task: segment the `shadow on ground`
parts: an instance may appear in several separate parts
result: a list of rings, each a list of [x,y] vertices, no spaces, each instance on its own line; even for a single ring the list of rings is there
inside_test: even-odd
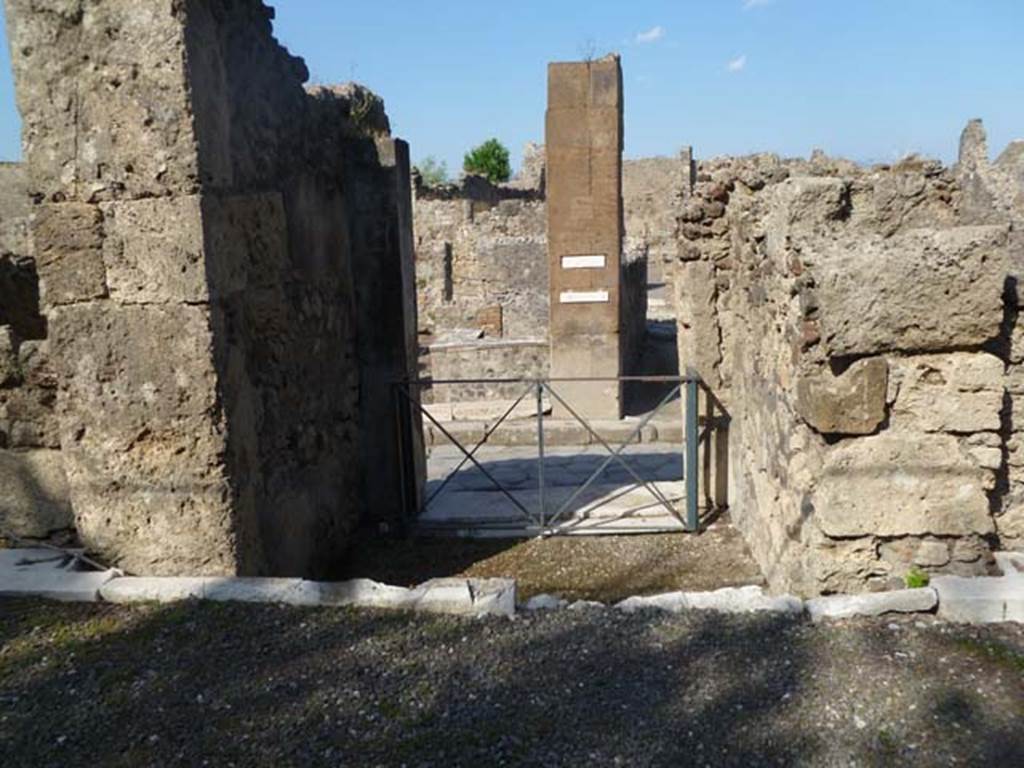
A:
[[[776,616],[730,617],[705,612],[678,616],[563,611],[518,619],[481,621],[340,610],[203,604],[139,608],[0,602],[0,765],[390,765],[425,766],[532,765],[872,765],[1019,764],[1024,757],[1024,685],[1020,669],[963,646],[964,639],[1000,648],[1004,658],[1022,659],[1024,636],[1017,628],[888,627],[880,622],[825,627]]]

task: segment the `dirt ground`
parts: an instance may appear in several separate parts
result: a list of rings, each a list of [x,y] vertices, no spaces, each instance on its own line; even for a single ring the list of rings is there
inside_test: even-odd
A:
[[[965,627],[918,619],[881,619],[814,625],[803,619],[774,615],[726,616],[710,612],[625,614],[611,609],[546,611],[508,619],[479,620],[338,609],[305,609],[260,605],[186,603],[170,606],[69,605],[0,600],[0,767],[96,766],[396,766],[419,767],[536,766],[1017,766],[1024,765],[1024,626]]]
[[[515,578],[520,599],[543,593],[555,594],[570,600],[593,600],[610,603],[632,595],[681,590],[703,591],[722,587],[764,583],[761,574],[739,534],[724,515],[699,535],[681,534],[558,537],[517,540],[434,538],[391,540],[365,535],[353,546],[343,578],[361,577],[408,587],[431,578],[445,576],[505,577]]]

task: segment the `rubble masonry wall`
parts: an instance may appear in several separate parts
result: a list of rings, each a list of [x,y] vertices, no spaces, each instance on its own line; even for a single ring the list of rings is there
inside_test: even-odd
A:
[[[968,213],[962,169],[911,158],[895,166],[868,169],[818,156],[809,161],[785,161],[766,155],[701,162],[694,198],[682,206],[680,256],[674,278],[680,328],[680,359],[692,362],[730,408],[730,504],[733,516],[773,587],[809,594],[884,588],[901,583],[910,569],[968,574],[985,573],[991,565],[991,550],[1012,539],[1017,513],[1007,507],[1007,473],[1013,439],[1005,419],[1012,396],[1005,373],[1013,307],[1003,305],[1007,277],[1021,257],[1009,215],[981,223]]]

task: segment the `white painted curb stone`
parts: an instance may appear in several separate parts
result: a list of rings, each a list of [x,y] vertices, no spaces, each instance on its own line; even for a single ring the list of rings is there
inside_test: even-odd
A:
[[[938,596],[935,590],[929,587],[918,589],[909,589],[886,592],[827,596],[815,598],[806,601],[806,607],[813,621],[819,621],[825,618],[847,618],[857,616],[878,616],[888,613],[913,613],[928,612],[934,610],[938,603]]]
[[[969,578],[953,576],[937,576],[930,582],[939,595],[939,618],[952,622],[975,623],[1024,622],[1024,580],[1014,576]]]
[[[331,583],[284,578],[148,577],[123,577],[106,583],[100,591],[101,598],[111,603],[170,602],[192,599],[228,602],[272,603],[300,606],[348,606],[387,609],[396,609],[471,616],[515,615],[515,581],[506,579],[436,579],[410,589],[382,584],[368,579]]]
[[[294,578],[239,578],[217,577],[121,577],[108,582],[100,591],[100,597],[107,602],[120,603],[158,602],[165,603],[191,599],[231,602],[273,603],[304,606],[318,605],[319,595],[316,583]]]
[[[686,610],[711,610],[727,613],[773,612],[795,614],[802,613],[804,608],[803,601],[796,597],[789,595],[774,596],[766,595],[758,585],[734,588],[725,588],[710,592],[675,592],[645,597],[641,596],[630,597],[615,605],[618,609],[631,613],[643,609],[652,608],[677,613]]]
[[[100,571],[86,571],[74,570],[72,566],[66,563],[67,557],[58,551],[45,549],[0,549],[0,597],[28,597],[73,602],[96,602],[99,598],[99,592],[103,585],[115,578],[118,572],[114,570]]]
[[[561,598],[555,595],[545,594],[540,594],[532,597],[527,600],[522,607],[525,611],[554,610],[564,608],[569,604],[567,600]]]

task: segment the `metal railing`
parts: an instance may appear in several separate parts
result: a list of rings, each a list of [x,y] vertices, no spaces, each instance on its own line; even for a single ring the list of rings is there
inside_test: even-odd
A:
[[[719,506],[713,497],[710,469],[712,433],[728,426],[728,412],[699,376],[689,372],[686,376],[654,376],[535,378],[483,378],[406,380],[394,384],[402,467],[408,467],[405,437],[410,432],[402,427],[401,419],[420,415],[463,454],[461,461],[431,492],[422,504],[410,504],[406,478],[402,482],[403,505],[407,518],[415,518],[443,493],[455,476],[468,464],[472,464],[517,510],[527,525],[552,534],[572,506],[613,463],[617,462],[640,487],[646,489],[661,507],[682,523],[686,530],[696,533],[701,525],[699,489],[701,445],[705,455],[704,498],[707,509]],[[636,422],[626,439],[614,447],[553,386],[566,383],[662,383],[670,386],[656,407]],[[532,511],[478,460],[477,453],[527,398],[533,396],[536,401],[538,508]],[[593,472],[557,507],[548,503],[545,475],[545,393],[586,430],[590,438],[609,453]],[[681,396],[683,401],[683,470],[685,510],[681,513],[653,480],[644,479],[626,460],[624,452],[629,445],[637,443],[644,430],[659,413]],[[470,450],[421,402],[420,392],[426,388],[446,385],[523,386],[523,390],[497,420],[487,426],[482,436]],[[706,395],[706,416],[700,416],[700,392]]]

